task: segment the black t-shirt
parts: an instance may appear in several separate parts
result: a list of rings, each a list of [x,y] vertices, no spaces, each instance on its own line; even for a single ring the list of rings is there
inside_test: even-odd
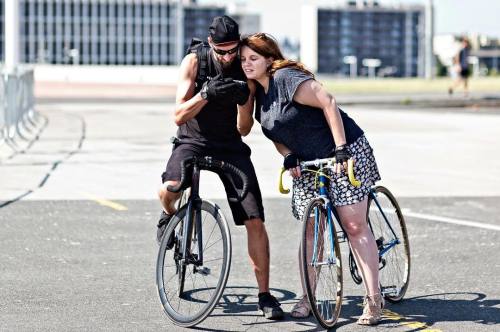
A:
[[[194,118],[179,126],[177,136],[184,142],[216,149],[242,149],[242,143],[241,136],[237,129],[237,107],[236,103],[229,103],[225,100],[209,101]],[[236,57],[230,67],[225,70],[214,60],[210,50],[208,57],[209,62],[207,79],[222,73],[223,77],[232,77],[233,79],[246,81],[246,77],[242,71],[240,59]],[[201,89],[201,85],[196,87],[195,94]]]
[[[462,48],[459,53],[459,63],[463,71],[469,68],[469,64],[468,60],[469,54],[470,53],[469,49],[465,47],[466,48]]]
[[[258,84],[256,95],[256,119],[261,124],[264,135],[274,141],[285,145],[304,160],[309,160],[331,156],[335,148],[333,136],[322,109],[300,104],[292,99],[299,85],[314,77],[294,68],[283,68],[276,71],[270,79],[267,95],[262,87]],[[346,113],[339,109],[342,118],[347,144],[351,144],[358,138],[363,135],[363,131]]]

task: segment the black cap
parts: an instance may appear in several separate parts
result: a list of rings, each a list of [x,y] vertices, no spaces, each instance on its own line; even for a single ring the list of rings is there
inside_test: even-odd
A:
[[[209,34],[214,44],[220,44],[234,42],[239,41],[240,37],[238,25],[231,17],[226,15],[220,16],[214,18],[209,28]]]

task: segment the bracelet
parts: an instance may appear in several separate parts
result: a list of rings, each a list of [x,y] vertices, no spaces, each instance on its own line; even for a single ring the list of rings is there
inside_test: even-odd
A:
[[[338,151],[343,150],[347,148],[347,144],[342,144],[344,145],[340,145],[336,147],[335,151]]]

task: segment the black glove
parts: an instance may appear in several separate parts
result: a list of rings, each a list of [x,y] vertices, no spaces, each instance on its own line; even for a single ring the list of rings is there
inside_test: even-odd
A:
[[[218,96],[217,102],[224,105],[231,104],[235,104],[244,105],[247,101],[249,97],[250,91],[246,82],[244,81],[234,80],[229,77],[227,77],[221,80],[226,84],[223,85],[224,89]]]
[[[246,82],[242,81],[234,80],[235,84],[236,82],[238,87],[236,90],[234,94],[234,100],[237,104],[242,105],[244,105],[247,101],[249,97],[250,93],[250,91]]]
[[[335,154],[336,162],[339,163],[343,163],[348,161],[352,156],[349,150],[347,145],[344,144],[336,147]]]
[[[300,160],[298,156],[296,154],[292,153],[287,153],[289,154],[285,155],[283,163],[283,167],[288,170],[289,169],[294,168],[300,165]]]
[[[219,74],[213,78],[205,82],[200,90],[203,98],[209,101],[213,101],[227,98],[229,97],[234,98],[234,93],[238,88],[238,83],[234,82],[233,78],[222,78]]]

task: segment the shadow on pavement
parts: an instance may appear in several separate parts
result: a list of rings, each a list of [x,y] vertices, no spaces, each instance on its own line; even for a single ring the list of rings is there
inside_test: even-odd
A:
[[[223,295],[214,311],[216,314],[212,313],[210,317],[233,317],[240,318],[242,326],[257,326],[261,325],[266,326],[270,324],[278,324],[281,322],[295,322],[299,325],[313,328],[307,331],[320,331],[324,329],[315,328],[316,324],[315,318],[311,315],[308,319],[295,319],[289,316],[289,312],[285,312],[285,316],[283,320],[277,321],[273,321],[264,319],[257,310],[257,300],[258,288],[249,286],[227,286]],[[281,304],[289,304],[297,302],[295,293],[287,290],[275,288],[271,288],[271,292]],[[208,331],[230,331],[232,330],[210,329],[205,326],[202,327],[194,327],[193,329]],[[249,322],[241,318],[255,317],[255,321]]]
[[[256,287],[242,286],[230,286],[225,288],[225,290],[217,307],[216,308],[222,310],[223,315],[235,315],[243,313],[255,313],[255,316],[259,316],[257,309],[257,298],[258,290]],[[280,303],[292,300],[296,297],[296,294],[290,291],[282,289],[271,288],[271,292]]]
[[[405,299],[399,303],[392,303],[386,302],[383,318],[379,326],[383,328],[392,328],[403,325],[407,331],[419,331],[427,329],[440,322],[470,322],[482,325],[492,326],[500,324],[500,300],[488,299],[486,294],[470,292],[457,292],[455,293],[445,293],[433,294]],[[213,316],[231,316],[260,317],[256,310],[257,302],[257,289],[253,287],[236,286],[227,288],[217,308],[223,312]],[[339,320],[335,326],[334,330],[346,325],[356,324],[357,319],[362,311],[362,296],[346,296],[344,298]],[[306,319],[293,319],[286,311],[284,322],[295,322],[302,331],[323,331],[312,315]],[[296,302],[296,293],[281,289],[271,289],[272,292],[280,302],[290,304]],[[242,322],[242,324],[256,326],[262,324],[270,324],[279,323],[279,321],[258,320],[253,322]]]
[[[494,299],[487,299],[486,295],[481,293],[465,292],[457,292],[455,293],[444,293],[434,294],[404,299],[402,302],[393,304],[386,301],[383,318],[380,325],[387,327],[397,325],[404,325],[410,329],[407,331],[419,331],[430,327],[439,322],[472,322],[477,324],[493,326],[500,323],[500,300]],[[345,319],[341,321],[335,326],[338,327],[348,324],[355,323],[362,310],[362,297],[358,296],[346,296],[343,301],[341,317]]]

